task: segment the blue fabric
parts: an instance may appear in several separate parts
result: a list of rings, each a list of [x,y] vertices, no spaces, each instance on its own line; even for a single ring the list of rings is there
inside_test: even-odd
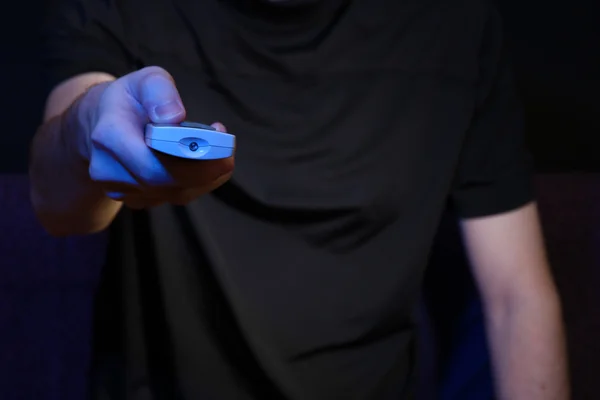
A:
[[[460,318],[454,336],[454,343],[440,379],[440,400],[489,400],[494,399],[494,392],[490,360],[482,311],[479,299],[474,297]]]

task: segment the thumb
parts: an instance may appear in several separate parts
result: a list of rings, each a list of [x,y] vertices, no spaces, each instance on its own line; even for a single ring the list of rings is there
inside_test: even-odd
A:
[[[186,113],[174,81],[170,74],[160,67],[147,67],[126,76],[124,84],[126,89],[133,98],[142,106],[150,120],[155,123],[179,123],[185,119]]]

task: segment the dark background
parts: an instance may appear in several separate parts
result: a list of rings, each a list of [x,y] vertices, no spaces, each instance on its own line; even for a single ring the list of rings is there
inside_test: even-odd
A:
[[[550,256],[564,305],[571,359],[575,400],[600,400],[597,382],[600,364],[600,158],[598,151],[600,124],[600,0],[576,0],[569,2],[498,0],[512,49],[519,88],[526,108],[528,143],[536,161],[538,197]],[[45,8],[53,0],[5,0],[0,27],[0,113],[2,120],[0,151],[0,340],[0,400],[82,400],[84,396],[86,369],[89,353],[90,306],[104,252],[104,234],[82,238],[55,239],[48,237],[36,222],[28,202],[26,171],[28,142],[40,121],[43,105],[38,30]],[[435,295],[430,298],[437,332],[442,333],[440,367],[444,375],[444,400],[484,400],[489,390],[489,363],[477,296],[470,282],[457,233],[449,218],[442,227],[427,284]]]

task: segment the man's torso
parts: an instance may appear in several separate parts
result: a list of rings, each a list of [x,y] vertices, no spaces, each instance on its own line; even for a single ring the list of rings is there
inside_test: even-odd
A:
[[[479,72],[479,54],[486,9],[476,1],[358,1],[338,4],[313,21],[284,12],[274,25],[260,11],[248,11],[234,2],[177,0],[143,3],[144,12],[136,12],[134,1],[125,2],[122,9],[128,50],[135,54],[138,66],[161,65],[174,76],[191,120],[206,123],[221,121],[237,136],[236,172],[229,185],[185,207],[164,206],[140,212],[124,211],[114,223],[109,258],[97,302],[96,339],[96,391],[136,399],[395,399],[409,396],[414,372],[412,310],[437,224],[452,184],[463,141],[473,115]]]

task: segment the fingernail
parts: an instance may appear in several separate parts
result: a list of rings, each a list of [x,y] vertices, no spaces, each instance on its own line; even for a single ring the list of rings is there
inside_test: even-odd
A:
[[[125,196],[123,193],[115,192],[110,192],[106,193],[107,197],[117,201],[121,201]]]
[[[226,128],[225,127],[222,123],[218,122],[216,122],[212,124],[212,127],[216,129],[217,131],[222,132],[226,132]]]
[[[179,116],[183,114],[184,110],[183,106],[179,102],[175,101],[171,101],[164,104],[156,106],[153,110],[154,115],[156,119],[161,120],[170,120]]]

